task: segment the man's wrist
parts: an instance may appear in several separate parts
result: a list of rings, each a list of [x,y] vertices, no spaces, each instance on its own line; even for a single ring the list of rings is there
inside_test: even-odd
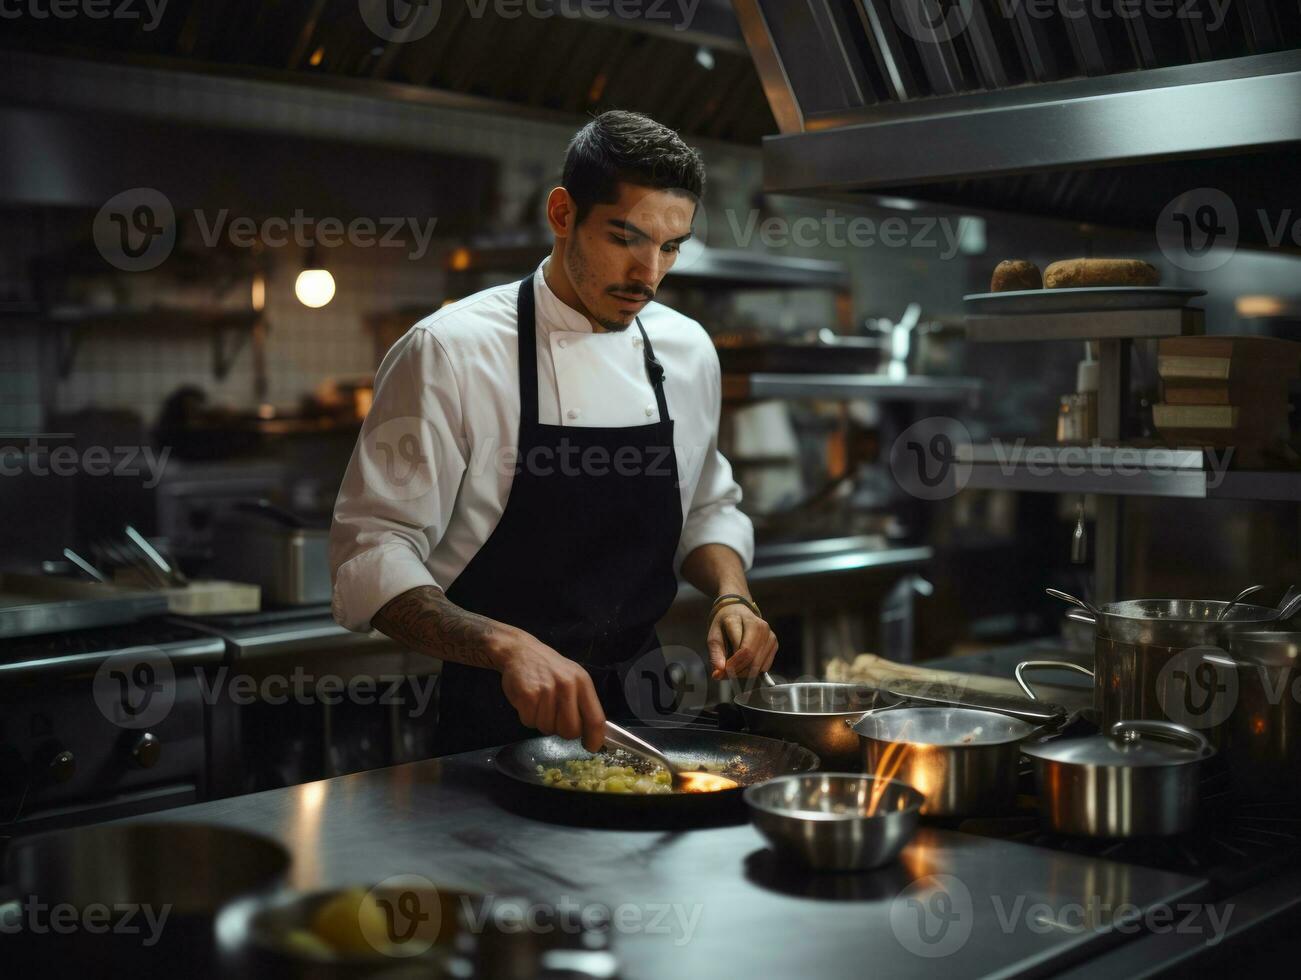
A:
[[[496,623],[489,634],[484,639],[484,651],[492,669],[499,673],[503,672],[509,656],[509,652],[514,644],[513,628],[501,623]]]

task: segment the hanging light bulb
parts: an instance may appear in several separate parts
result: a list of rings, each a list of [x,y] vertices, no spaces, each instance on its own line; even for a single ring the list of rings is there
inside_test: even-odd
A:
[[[332,274],[318,263],[314,245],[307,253],[303,270],[298,274],[295,284],[295,295],[302,304],[310,308],[320,308],[325,306],[334,298],[336,287]]]

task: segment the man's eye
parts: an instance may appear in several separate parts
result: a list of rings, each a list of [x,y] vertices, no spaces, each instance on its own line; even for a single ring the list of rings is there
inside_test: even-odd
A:
[[[633,239],[615,235],[611,235],[612,242],[630,247],[633,243]]]
[[[663,250],[668,253],[675,254],[681,251],[681,243],[677,244],[669,244],[665,245]]]

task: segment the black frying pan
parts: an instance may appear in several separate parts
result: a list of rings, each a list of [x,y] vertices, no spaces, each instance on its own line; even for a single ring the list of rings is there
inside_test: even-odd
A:
[[[741,733],[693,728],[638,728],[628,730],[658,747],[678,768],[695,771],[705,766],[726,766],[724,774],[738,781],[740,787],[708,793],[638,794],[613,794],[560,788],[545,784],[535,767],[560,768],[568,761],[591,758],[579,742],[552,736],[514,743],[497,752],[493,760],[498,771],[513,781],[517,799],[526,815],[621,829],[640,822],[681,824],[746,818],[742,790],[747,786],[785,774],[814,771],[820,763],[815,753],[793,743]]]

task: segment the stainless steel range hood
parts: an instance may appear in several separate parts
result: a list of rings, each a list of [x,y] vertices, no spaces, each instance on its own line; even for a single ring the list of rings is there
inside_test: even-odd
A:
[[[1301,8],[1271,0],[1173,0],[1164,4],[1097,0],[861,0],[732,0],[782,134],[764,139],[766,189],[773,192],[889,195],[977,209],[1032,213],[1121,226],[1151,228],[1166,203],[1182,192],[1209,185],[1225,191],[1244,210],[1296,207],[1301,114]],[[1266,223],[1243,223],[1243,244],[1265,244]],[[944,14],[933,23],[918,20],[922,9]]]

